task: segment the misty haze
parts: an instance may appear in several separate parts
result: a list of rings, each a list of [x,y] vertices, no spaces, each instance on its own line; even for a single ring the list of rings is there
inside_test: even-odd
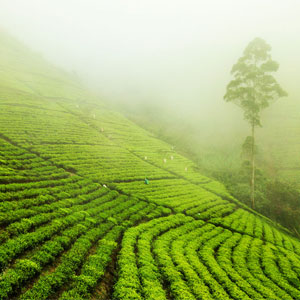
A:
[[[300,69],[300,3],[295,0],[197,0],[126,0],[43,0],[0,0],[0,299],[61,299],[65,300],[194,299],[257,299],[300,300],[300,87],[299,83]]]

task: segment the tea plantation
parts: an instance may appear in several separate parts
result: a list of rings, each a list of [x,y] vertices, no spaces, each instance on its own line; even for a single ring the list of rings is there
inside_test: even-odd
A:
[[[2,32],[0,38],[0,282],[0,299],[156,299],[270,299],[287,300],[300,299],[300,241],[292,236],[288,231],[250,209],[231,196],[221,184],[199,174],[193,162],[175,152],[172,146],[157,139],[151,134],[102,104],[101,100],[83,89],[77,80],[50,65]]]

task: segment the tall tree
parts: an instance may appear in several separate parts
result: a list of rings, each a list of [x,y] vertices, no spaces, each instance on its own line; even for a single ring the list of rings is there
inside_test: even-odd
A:
[[[251,171],[251,181],[250,185],[251,191],[251,200],[252,208],[255,207],[255,127],[261,127],[261,119],[260,114],[263,109],[267,107],[273,102],[283,96],[287,96],[287,94],[280,86],[271,74],[272,73],[277,71],[279,66],[277,62],[273,61],[270,54],[271,48],[262,38],[256,38],[252,41],[251,41],[244,51],[243,55],[232,68],[231,73],[234,78],[228,85],[224,99],[227,102],[233,102],[244,110],[244,117],[250,125],[251,129],[251,147],[250,151]]]

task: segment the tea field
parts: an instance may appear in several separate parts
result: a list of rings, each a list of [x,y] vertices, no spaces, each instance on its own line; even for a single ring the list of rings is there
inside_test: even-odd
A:
[[[82,88],[76,80],[69,75],[51,66],[21,45],[5,35],[0,34],[0,287],[0,299],[120,299],[237,299],[270,299],[287,300],[300,299],[300,241],[291,235],[289,231],[245,206],[230,195],[222,184],[199,174],[193,162],[177,153],[172,146],[162,141],[116,112],[101,104],[101,100]]]

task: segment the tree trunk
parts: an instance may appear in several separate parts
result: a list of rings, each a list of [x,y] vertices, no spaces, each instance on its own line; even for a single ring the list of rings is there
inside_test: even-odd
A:
[[[251,179],[251,201],[252,209],[256,208],[255,207],[255,198],[254,194],[255,190],[255,126],[256,125],[252,124],[252,138],[251,155],[251,174],[252,172]]]

